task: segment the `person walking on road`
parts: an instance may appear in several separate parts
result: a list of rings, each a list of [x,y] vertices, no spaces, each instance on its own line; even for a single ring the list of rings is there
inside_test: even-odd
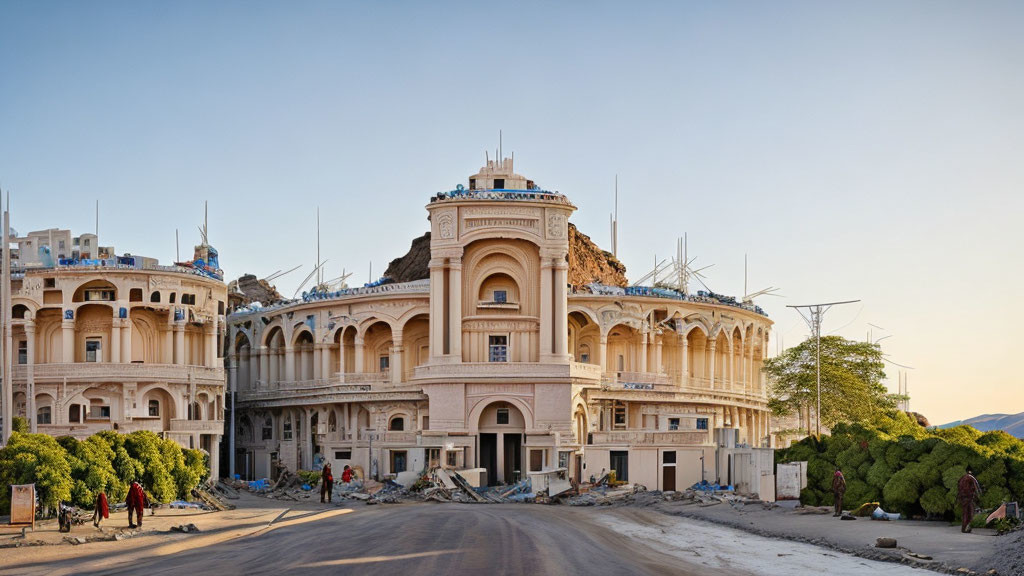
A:
[[[333,484],[334,481],[330,463],[327,463],[323,466],[321,478],[321,503],[325,503],[325,494],[326,496],[326,502],[331,503]]]
[[[129,528],[135,528],[136,526],[132,521],[133,511],[137,517],[138,527],[141,528],[143,519],[143,511],[147,504],[147,498],[141,485],[137,482],[133,481],[130,485],[126,500],[126,504],[128,509]]]
[[[109,511],[107,498],[105,493],[101,491],[96,497],[94,507],[93,523],[96,528],[99,528],[101,520],[109,518]]]
[[[840,469],[837,468],[833,476],[832,483],[832,490],[834,497],[834,517],[840,517],[842,514],[842,505],[843,499],[846,489],[846,483],[845,478]]]
[[[974,516],[975,504],[981,493],[981,489],[976,477],[972,474],[972,470],[968,468],[965,473],[958,481],[958,503],[960,504],[962,516],[962,524],[961,529],[962,533],[970,533],[972,530],[970,524]]]

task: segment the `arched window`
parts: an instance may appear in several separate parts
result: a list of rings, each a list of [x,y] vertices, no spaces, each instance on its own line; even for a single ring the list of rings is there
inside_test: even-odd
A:
[[[50,406],[42,406],[37,409],[37,424],[51,424],[52,420],[52,414]]]
[[[400,416],[397,416],[392,418],[389,424],[389,431],[404,431],[404,418]]]
[[[154,303],[158,303],[161,302],[161,295],[159,291],[155,291],[151,294],[150,301],[150,302]]]

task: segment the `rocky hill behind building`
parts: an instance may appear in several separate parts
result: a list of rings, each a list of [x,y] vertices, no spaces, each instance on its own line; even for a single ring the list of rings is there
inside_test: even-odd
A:
[[[253,302],[259,302],[265,306],[284,299],[275,287],[265,280],[257,278],[254,274],[245,274],[228,284],[229,303],[232,307],[245,306]]]
[[[623,287],[627,285],[626,272],[626,267],[609,252],[601,250],[589,237],[578,230],[575,225],[569,222],[569,250],[568,257],[569,261],[568,282],[573,285],[580,286],[595,282],[611,286]]]
[[[582,286],[595,281],[609,286],[627,286],[625,266],[608,252],[602,250],[586,235],[580,232],[571,222],[569,228],[569,263],[568,280],[570,284]],[[413,240],[410,248],[406,255],[392,260],[383,276],[395,282],[405,282],[429,278],[430,242],[430,231]]]

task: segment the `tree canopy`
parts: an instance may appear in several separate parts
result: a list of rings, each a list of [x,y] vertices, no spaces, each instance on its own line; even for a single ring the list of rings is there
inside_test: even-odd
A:
[[[895,401],[889,396],[882,381],[885,375],[880,347],[873,343],[852,341],[837,336],[824,336],[820,339],[821,385],[821,423],[830,428],[841,422],[867,423],[874,422],[879,416],[890,415],[895,409]],[[817,397],[816,370],[816,340],[811,338],[779,355],[765,361],[764,369],[771,383],[769,405],[775,415],[786,416],[810,407],[816,407]]]

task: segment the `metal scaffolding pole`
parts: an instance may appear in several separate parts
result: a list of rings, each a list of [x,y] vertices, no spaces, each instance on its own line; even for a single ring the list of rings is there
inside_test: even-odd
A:
[[[786,307],[794,308],[798,312],[808,325],[816,341],[816,402],[817,406],[815,415],[816,437],[820,439],[821,431],[820,423],[821,403],[821,381],[820,358],[820,336],[823,314],[834,306],[839,305],[859,302],[859,300],[853,300],[809,305],[791,305]],[[803,309],[808,309],[805,315]]]

